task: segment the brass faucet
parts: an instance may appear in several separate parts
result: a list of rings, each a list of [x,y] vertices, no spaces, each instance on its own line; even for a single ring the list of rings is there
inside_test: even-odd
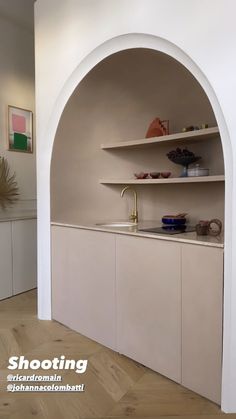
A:
[[[134,196],[134,209],[133,209],[129,218],[130,220],[136,224],[138,223],[138,219],[137,202],[137,194],[136,190],[135,190],[129,186],[126,186],[121,192],[121,197],[123,197],[125,191],[127,191],[129,189],[133,192]]]

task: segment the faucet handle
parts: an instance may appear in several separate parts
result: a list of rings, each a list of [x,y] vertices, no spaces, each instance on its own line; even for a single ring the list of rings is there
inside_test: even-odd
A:
[[[133,210],[129,218],[130,218],[130,220],[136,223],[138,223],[138,212],[134,210]]]

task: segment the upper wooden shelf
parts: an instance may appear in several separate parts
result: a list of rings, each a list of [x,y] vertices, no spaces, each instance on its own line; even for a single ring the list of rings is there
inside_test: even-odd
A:
[[[184,183],[191,183],[220,182],[224,182],[226,176],[222,175],[215,175],[213,176],[189,177],[184,177],[161,179],[132,179],[128,178],[120,179],[100,179],[99,183],[102,184],[119,184],[123,185],[128,184],[163,184]]]
[[[141,140],[124,141],[107,144],[101,144],[101,148],[105,150],[127,148],[125,149],[134,148],[146,147],[146,146],[165,142],[188,141],[199,141],[209,139],[217,136],[215,135],[220,133],[218,127],[212,127],[208,128],[197,130],[172,134],[164,136],[141,139]]]

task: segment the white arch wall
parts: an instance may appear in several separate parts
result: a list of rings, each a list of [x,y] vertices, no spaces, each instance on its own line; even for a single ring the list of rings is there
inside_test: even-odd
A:
[[[53,142],[58,122],[66,102],[79,82],[96,63],[112,53],[129,48],[141,47],[157,49],[171,55],[183,64],[194,74],[210,98],[222,136],[226,167],[226,228],[225,312],[224,317],[224,353],[222,399],[222,409],[227,412],[236,412],[235,392],[236,388],[236,264],[232,257],[236,250],[236,224],[232,216],[236,205],[236,175],[233,163],[236,151],[236,146],[233,140],[236,136],[236,122],[234,116],[234,94],[236,82],[236,57],[234,43],[236,32],[234,21],[236,6],[232,0],[202,0],[201,3],[187,0],[85,0],[49,0],[37,0],[35,17],[36,21],[36,82],[38,185],[38,216],[39,224],[38,235],[39,255],[38,278],[39,294],[38,309],[39,317],[43,319],[51,319],[50,245],[50,164]]]

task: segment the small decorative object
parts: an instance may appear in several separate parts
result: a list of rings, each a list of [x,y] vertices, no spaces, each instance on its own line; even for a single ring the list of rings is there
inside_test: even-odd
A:
[[[141,173],[136,173],[134,174],[137,179],[144,179],[148,177],[148,173],[140,172]]]
[[[187,132],[192,131],[199,130],[199,127],[197,126],[189,126],[182,128],[182,132]]]
[[[187,171],[187,176],[192,177],[209,176],[209,169],[203,168],[201,168],[197,163],[193,168],[189,168]]]
[[[200,220],[198,224],[196,225],[196,229],[197,235],[208,235],[209,223],[209,221]]]
[[[169,120],[160,120],[160,118],[156,117],[151,123],[148,129],[146,134],[146,138],[156,137],[166,135],[170,134],[169,133]]]
[[[204,220],[200,220],[198,224],[196,225],[196,229],[197,235],[206,235],[217,236],[221,233],[222,229],[222,222],[218,219],[213,219],[209,221]]]
[[[201,124],[199,128],[199,126],[193,126],[193,125],[182,128],[182,132],[186,132],[193,131],[201,129],[205,129],[208,128],[208,124],[204,123],[206,124]]]
[[[8,106],[8,149],[11,151],[16,151],[20,152],[33,153],[33,115],[31,111],[11,106]]]
[[[18,197],[18,188],[17,183],[15,179],[15,173],[11,175],[10,173],[10,169],[7,160],[4,158],[0,157],[0,205],[2,209],[4,209],[8,206],[12,205],[13,204],[17,201]]]
[[[186,223],[186,217],[187,213],[181,213],[183,214],[171,215],[164,215],[162,218],[162,223],[166,225],[185,225]]]
[[[171,172],[161,172],[161,177],[164,178],[169,178],[171,176]]]
[[[176,150],[173,150],[167,153],[167,157],[174,163],[179,164],[183,166],[183,170],[181,176],[181,177],[185,177],[188,176],[188,168],[189,164],[196,162],[202,158],[198,156],[197,156],[192,152],[187,149],[185,149],[181,150],[180,148],[176,148]]]
[[[150,175],[151,178],[156,179],[160,177],[160,172],[151,172]]]

